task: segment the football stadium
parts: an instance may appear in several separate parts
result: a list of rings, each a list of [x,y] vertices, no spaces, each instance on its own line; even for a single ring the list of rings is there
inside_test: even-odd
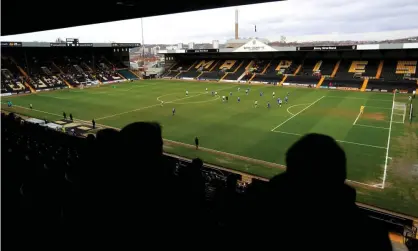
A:
[[[138,121],[155,121],[161,125],[164,155],[180,174],[182,167],[193,165],[196,159],[203,160],[202,171],[205,177],[206,193],[208,199],[233,178],[235,191],[242,195],[251,186],[261,186],[277,175],[285,173],[287,152],[306,134],[321,134],[331,136],[343,150],[347,158],[345,183],[355,189],[357,206],[370,217],[386,226],[393,238],[401,238],[403,243],[416,239],[418,222],[418,121],[416,117],[418,81],[418,43],[383,43],[331,45],[295,45],[271,44],[259,38],[236,39],[223,49],[215,45],[204,48],[170,48],[157,50],[160,60],[132,69],[131,51],[142,47],[142,43],[85,43],[74,38],[59,43],[8,41],[2,41],[1,65],[2,155],[6,162],[34,165],[35,171],[21,170],[42,178],[42,182],[50,182],[48,172],[65,177],[66,182],[73,183],[71,172],[83,156],[104,156],[98,163],[105,163],[112,153],[109,149],[101,151],[90,149],[87,142],[106,129],[123,132],[125,126]],[[311,158],[314,154],[324,158],[333,158],[334,153],[320,142],[299,153],[298,159]],[[11,187],[22,185],[30,194],[36,194],[38,187],[27,180],[27,174],[20,180],[10,181]],[[128,151],[132,158],[149,155],[147,147],[132,146]],[[321,184],[321,191],[330,201],[334,200],[331,187]],[[59,162],[65,171],[51,171],[49,166]],[[117,143],[93,148],[111,147],[115,152],[119,148]],[[323,183],[313,174],[308,183]],[[8,174],[15,175],[15,171],[7,169]],[[55,214],[52,208],[46,213]]]

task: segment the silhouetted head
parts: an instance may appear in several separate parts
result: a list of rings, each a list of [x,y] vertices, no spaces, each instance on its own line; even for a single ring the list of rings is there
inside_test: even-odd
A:
[[[194,167],[198,168],[202,168],[203,164],[203,161],[199,158],[195,158],[194,160],[193,158],[191,165]]]
[[[124,127],[120,132],[120,139],[126,153],[131,153],[137,156],[149,157],[153,157],[162,155],[163,150],[163,146],[162,133],[161,127],[158,123],[144,122],[135,122]]]
[[[337,143],[334,139],[328,136],[319,134],[308,134],[292,145],[286,154],[287,172],[290,177],[313,182],[341,184],[346,180],[346,158],[345,153],[341,147]]]
[[[105,143],[103,144],[109,143],[113,144],[115,143],[119,133],[118,131],[114,129],[106,128],[107,129],[103,129],[97,132],[96,136],[96,140],[100,147],[100,144]]]

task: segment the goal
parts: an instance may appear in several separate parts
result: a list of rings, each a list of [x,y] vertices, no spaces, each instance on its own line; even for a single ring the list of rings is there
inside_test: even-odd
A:
[[[404,123],[405,121],[407,109],[407,105],[406,103],[398,102],[393,102],[392,113],[393,118],[392,121],[394,123]]]

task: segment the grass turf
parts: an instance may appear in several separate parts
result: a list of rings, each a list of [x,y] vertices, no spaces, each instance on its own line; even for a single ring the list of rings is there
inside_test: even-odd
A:
[[[61,112],[72,113],[75,119],[90,121],[94,118],[99,124],[120,128],[134,121],[158,121],[163,127],[163,135],[166,139],[193,145],[195,135],[199,137],[202,150],[197,151],[188,145],[173,142],[166,144],[165,151],[190,158],[200,157],[207,162],[258,176],[269,178],[283,171],[277,164],[285,165],[285,151],[302,135],[311,132],[324,133],[337,139],[346,152],[348,160],[348,179],[358,185],[358,201],[410,215],[418,216],[418,127],[418,123],[390,123],[392,109],[393,95],[388,93],[355,92],[317,89],[301,89],[259,85],[254,86],[218,83],[154,80],[96,87],[82,90],[73,89],[2,98],[2,109],[49,120],[62,119]],[[289,91],[289,103],[278,107],[276,99],[285,97]],[[396,102],[407,103],[407,95],[396,95]],[[389,132],[391,133],[387,165],[385,165]],[[11,109],[3,104],[10,99],[14,105]],[[229,96],[229,103],[221,102],[222,95]],[[401,121],[401,116],[395,114],[392,119],[396,122]],[[359,110],[362,105],[366,106],[364,113],[359,116]],[[385,172],[387,178],[384,183],[384,189],[381,189]],[[218,91],[218,96],[212,96],[210,91]],[[247,87],[251,88],[249,94],[244,94]],[[258,100],[258,108],[254,107],[254,100]],[[172,108],[176,108],[176,114],[172,116]],[[33,110],[28,110],[29,104],[33,104]],[[271,108],[267,109],[267,102],[271,103]],[[277,95],[272,98],[272,91]],[[236,102],[239,95],[241,102]],[[189,96],[184,95],[187,89]]]

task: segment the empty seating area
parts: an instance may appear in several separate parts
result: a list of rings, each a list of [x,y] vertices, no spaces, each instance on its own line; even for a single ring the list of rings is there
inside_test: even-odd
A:
[[[313,59],[308,59],[304,61],[302,66],[300,70],[296,75],[299,76],[312,76],[314,72],[314,68],[317,72],[318,71],[322,63],[322,61]]]
[[[225,72],[221,70],[217,69],[212,70],[214,71],[209,72],[205,72],[201,75],[200,75],[198,79],[201,80],[220,80],[225,74]]]
[[[321,64],[319,68],[321,75],[326,76],[330,76],[332,73],[334,69],[336,64],[337,64],[338,60],[323,59],[322,61],[321,59]]]
[[[117,72],[125,78],[128,79],[132,80],[137,79],[138,79],[138,76],[137,76],[130,71],[131,70],[125,69],[120,69],[122,70],[117,70]]]
[[[380,60],[367,60],[367,65],[365,66],[365,70],[362,75],[364,77],[366,77],[375,78],[377,74],[379,65],[380,64]]]
[[[348,80],[353,78],[354,77],[354,73],[350,72],[349,71],[352,64],[352,60],[342,60],[340,64],[337,72],[334,78],[337,79],[348,79]]]
[[[252,81],[263,82],[275,83],[279,82],[283,79],[284,75],[282,74],[278,74],[278,73],[277,69],[281,61],[282,60],[272,60],[264,73],[265,74],[256,74]]]
[[[237,80],[241,75],[245,73],[246,69],[246,67],[250,64],[251,60],[243,60],[237,62],[238,66],[233,69],[233,71],[227,74],[224,79],[229,80]]]
[[[393,60],[385,60],[383,66],[381,77],[382,78],[386,81],[400,81],[405,79],[406,78],[417,78],[417,73],[416,69],[417,65],[417,61],[411,60],[401,60],[397,61]]]

